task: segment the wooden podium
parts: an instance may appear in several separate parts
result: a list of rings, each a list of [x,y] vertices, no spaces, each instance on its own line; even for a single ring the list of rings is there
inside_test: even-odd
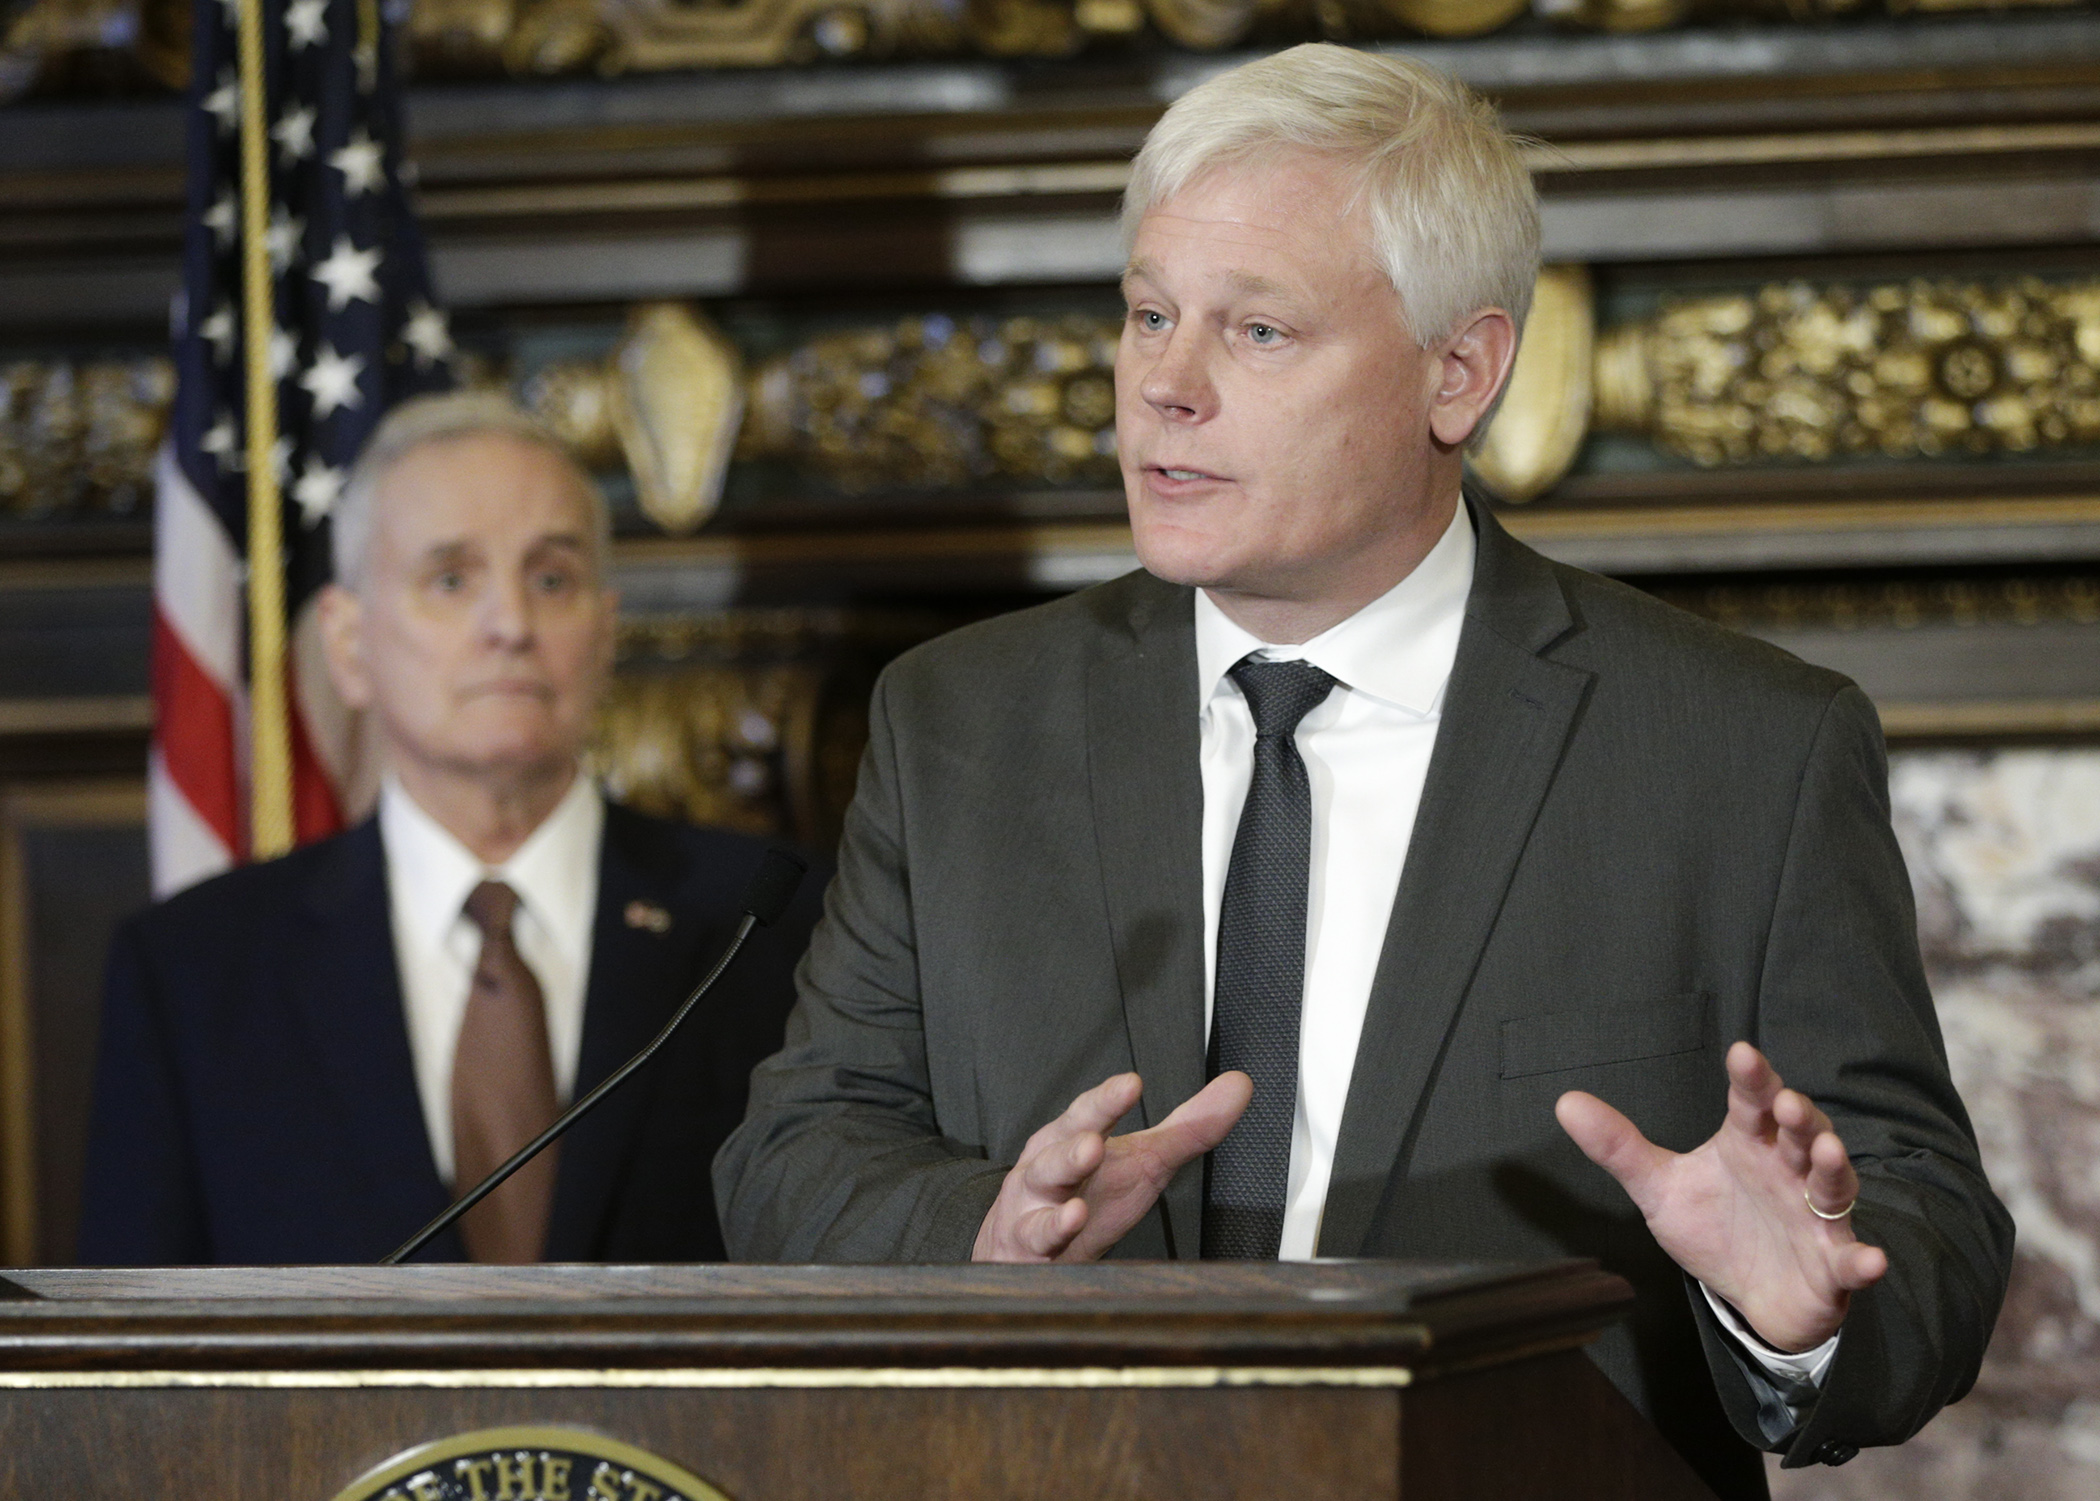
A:
[[[1630,1303],[1628,1285],[1584,1262],[1491,1267],[1365,1262],[1296,1264],[1128,1263],[1078,1267],[454,1267],[9,1272],[0,1284],[0,1494],[227,1501],[885,1501],[891,1498],[1369,1501],[1373,1498],[1706,1498],[1712,1494],[1594,1368],[1579,1347]]]

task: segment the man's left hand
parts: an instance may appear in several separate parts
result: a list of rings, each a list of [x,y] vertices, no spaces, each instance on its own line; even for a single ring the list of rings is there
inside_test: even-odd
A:
[[[1832,1214],[1852,1206],[1859,1182],[1843,1143],[1826,1115],[1801,1093],[1785,1088],[1779,1074],[1754,1046],[1738,1041],[1728,1053],[1728,1118],[1711,1140],[1683,1155],[1652,1144],[1622,1113],[1586,1092],[1568,1092],[1556,1104],[1558,1121],[1588,1157],[1615,1177],[1641,1211],[1658,1244],[1689,1274],[1738,1310],[1753,1331],[1779,1351],[1813,1350],[1839,1329],[1853,1293],[1879,1280],[1889,1268],[1886,1252],[1857,1240],[1849,1215],[1821,1219],[1810,1206]]]

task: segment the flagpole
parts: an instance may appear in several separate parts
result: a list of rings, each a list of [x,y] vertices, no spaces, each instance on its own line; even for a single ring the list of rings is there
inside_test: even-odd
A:
[[[243,320],[246,376],[247,576],[251,726],[251,852],[255,859],[269,859],[292,849],[292,776],[286,695],[284,573],[281,527],[282,503],[276,460],[278,430],[275,375],[271,368],[271,344],[275,329],[273,276],[268,247],[269,169],[262,0],[238,0],[238,94],[240,111]]]

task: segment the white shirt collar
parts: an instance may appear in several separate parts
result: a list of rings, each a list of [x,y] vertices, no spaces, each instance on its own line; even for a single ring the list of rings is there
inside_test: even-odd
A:
[[[483,880],[501,880],[516,892],[524,909],[543,927],[565,958],[580,966],[588,952],[594,914],[590,909],[605,809],[595,781],[579,771],[559,804],[506,863],[489,868],[423,809],[391,774],[382,783],[378,813],[389,878],[401,900],[399,909],[427,945],[440,945],[460,917],[467,897]]]
[[[1232,667],[1252,651],[1275,658],[1308,660],[1353,689],[1423,716],[1437,712],[1451,672],[1473,576],[1476,545],[1467,505],[1461,501],[1445,534],[1415,568],[1394,587],[1346,619],[1302,645],[1278,645],[1261,641],[1231,620],[1201,588],[1195,592],[1195,633],[1198,664],[1199,712],[1206,709]]]

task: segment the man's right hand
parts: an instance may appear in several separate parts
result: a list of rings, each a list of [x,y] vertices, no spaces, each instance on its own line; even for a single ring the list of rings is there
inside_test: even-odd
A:
[[[1030,1138],[979,1230],[973,1260],[1017,1262],[1088,1261],[1100,1258],[1151,1208],[1176,1172],[1189,1161],[1213,1149],[1230,1132],[1251,1099],[1252,1085],[1247,1074],[1232,1070],[1218,1076],[1155,1127],[1116,1137],[1106,1133],[1139,1102],[1143,1084],[1135,1072],[1115,1076],[1076,1098],[1065,1112]]]

